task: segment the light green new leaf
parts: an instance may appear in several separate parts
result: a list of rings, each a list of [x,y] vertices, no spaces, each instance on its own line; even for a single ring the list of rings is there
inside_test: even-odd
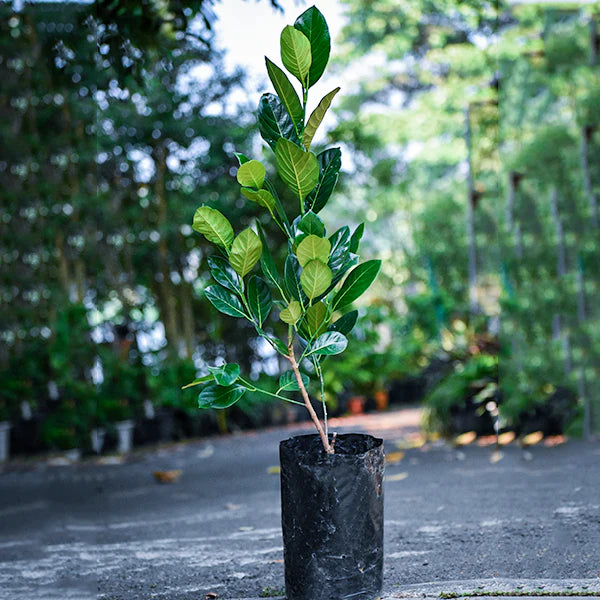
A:
[[[274,63],[265,57],[268,75],[282,103],[286,109],[293,122],[297,125],[303,122],[303,118],[304,114],[300,100],[292,84],[284,72]]]
[[[181,387],[182,390],[202,384],[207,382],[208,381],[214,381],[214,379],[212,375],[207,375],[196,379],[192,382]]]
[[[238,235],[233,242],[229,258],[230,264],[241,277],[244,277],[254,266],[259,261],[262,251],[262,244],[257,234],[251,228],[247,228]]]
[[[277,169],[282,179],[295,194],[302,199],[306,197],[315,187],[319,179],[319,165],[316,157],[312,152],[307,152],[292,142],[281,137],[277,142],[275,150]]]
[[[329,58],[331,46],[330,35],[326,21],[323,15],[316,7],[312,6],[300,15],[294,23],[294,27],[302,32],[309,40],[311,48],[311,65],[308,80],[306,87],[308,88],[312,86],[316,83],[323,73]]]
[[[234,238],[234,232],[232,226],[224,215],[217,210],[206,206],[201,206],[196,210],[193,220],[193,229],[202,234],[211,242],[229,250]]]
[[[231,363],[233,364],[227,364],[217,367],[208,367],[208,369],[219,386],[230,386],[237,380],[240,374],[240,368],[239,364]]]
[[[310,41],[302,32],[292,26],[286,26],[282,31],[280,39],[282,61],[287,70],[293,75],[304,85],[306,81],[312,61]]]
[[[217,310],[223,313],[237,318],[247,316],[239,299],[234,295],[219,285],[215,284],[207,287],[204,291],[205,296]]]
[[[225,387],[215,384],[211,384],[204,388],[198,397],[198,407],[208,409],[208,408],[223,409],[231,406],[241,399],[247,389],[240,385],[234,385]]]
[[[326,264],[329,259],[329,255],[331,248],[331,242],[326,238],[322,238],[312,234],[304,238],[299,244],[296,251],[296,255],[301,266],[303,267],[311,261],[316,259]]]
[[[309,150],[316,131],[323,119],[326,112],[331,104],[333,99],[340,89],[339,86],[322,98],[322,99],[317,107],[311,114],[304,130],[302,140],[306,150]]]
[[[300,278],[301,286],[307,297],[311,300],[323,293],[330,286],[332,279],[332,273],[328,266],[323,262],[319,260],[311,260],[303,269]]]
[[[316,335],[326,322],[327,310],[326,306],[322,302],[318,302],[307,309],[305,316],[302,323],[303,326],[308,332],[312,336]]]
[[[264,280],[256,276],[252,276],[248,285],[248,302],[251,313],[261,327],[270,313],[272,306],[272,298],[270,289]]]
[[[347,346],[348,340],[342,333],[335,331],[331,331],[323,334],[316,339],[311,346],[309,354],[326,355],[334,355],[343,352]]]
[[[245,187],[252,187],[260,190],[262,188],[266,174],[266,170],[263,164],[256,160],[250,160],[250,161],[243,163],[238,169],[236,177],[239,184]]]
[[[279,379],[279,388],[278,392],[285,391],[297,391],[300,389],[294,371],[290,370],[283,373],[282,374]],[[309,385],[310,381],[308,376],[301,372],[301,378],[305,387],[305,388]]]
[[[349,274],[345,280],[339,292],[334,296],[332,304],[332,309],[345,306],[351,303],[364,293],[375,279],[380,270],[381,264],[381,260],[371,260],[363,263],[354,268]]]
[[[244,196],[250,200],[268,209],[271,215],[273,216],[276,205],[275,199],[269,191],[265,189],[258,190],[254,190],[250,188],[244,187],[240,189]]]
[[[299,320],[302,315],[302,307],[298,301],[293,300],[288,304],[287,308],[283,309],[280,313],[280,319],[284,322],[290,324],[295,324]]]

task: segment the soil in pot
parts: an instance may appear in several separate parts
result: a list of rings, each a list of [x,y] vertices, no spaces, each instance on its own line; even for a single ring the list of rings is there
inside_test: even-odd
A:
[[[357,434],[344,434],[336,438],[334,455],[325,454],[318,435],[308,435],[293,437],[280,443],[282,522],[284,546],[286,600],[339,600],[343,598],[370,600],[377,598],[382,586],[383,570],[383,479],[384,463],[383,440],[367,435]]]

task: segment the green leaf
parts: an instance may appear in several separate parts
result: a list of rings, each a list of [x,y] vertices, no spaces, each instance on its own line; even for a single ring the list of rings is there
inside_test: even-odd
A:
[[[260,260],[263,273],[276,287],[279,286],[279,275],[274,261],[265,238],[263,230],[260,224],[258,224],[258,230],[263,249]]]
[[[250,160],[247,156],[242,153],[236,152],[234,152],[234,156],[236,157],[238,161],[240,166]]]
[[[229,261],[231,265],[242,278],[250,271],[259,260],[262,252],[262,244],[259,237],[250,227],[239,233],[232,245],[229,257]]]
[[[287,255],[284,267],[284,282],[286,290],[290,296],[298,300],[300,299],[301,295],[300,276],[301,268],[299,263],[295,256],[291,254]]]
[[[284,322],[290,324],[295,324],[299,320],[302,315],[302,308],[299,302],[294,300],[288,304],[287,308],[283,309],[280,313],[280,319]]]
[[[381,260],[370,260],[359,265],[353,269],[345,280],[339,292],[333,297],[332,308],[334,310],[338,307],[342,307],[351,303],[366,291],[375,279],[380,270],[381,264]]]
[[[258,113],[258,118],[259,130],[263,139],[267,142],[273,151],[275,151],[277,141],[282,137],[296,143],[300,143],[295,125],[280,100],[276,95],[267,93],[262,95],[259,102]]]
[[[280,37],[281,53],[281,59],[286,69],[293,75],[304,85],[308,76],[312,61],[311,52],[311,45],[309,39],[299,30],[291,26],[286,26],[283,30]]]
[[[281,374],[279,381],[279,391],[297,391],[300,389],[294,371],[290,370]],[[309,377],[303,373],[301,373],[301,378],[306,389],[310,382]]]
[[[358,251],[360,241],[363,235],[365,226],[363,222],[357,226],[351,237],[349,249],[351,253],[357,253]]]
[[[312,344],[308,354],[327,355],[334,355],[343,352],[347,346],[348,340],[342,333],[335,331],[329,331],[319,336]]]
[[[277,142],[275,150],[277,169],[282,179],[294,193],[302,199],[306,197],[315,187],[319,179],[319,166],[317,158],[313,153],[305,151],[294,143],[281,137]]]
[[[268,190],[264,189],[258,190],[254,190],[250,188],[242,187],[241,191],[244,196],[250,200],[268,209],[271,215],[274,216],[274,211],[276,207],[276,203],[274,198]]]
[[[319,302],[309,307],[307,310],[302,323],[302,327],[308,331],[310,337],[316,335],[322,328],[326,321],[327,313],[327,309],[323,302]]]
[[[208,381],[214,381],[214,379],[212,375],[207,375],[196,379],[192,382],[186,385],[181,387],[182,390],[195,386],[205,383]]]
[[[355,325],[357,321],[358,317],[358,310],[352,310],[341,317],[328,327],[328,330],[333,331],[337,331],[347,336],[351,332]]]
[[[292,84],[284,72],[274,63],[265,56],[267,71],[270,79],[276,91],[278,96],[295,125],[303,123],[304,112],[299,98]]]
[[[262,188],[266,174],[266,170],[263,164],[256,160],[250,160],[250,161],[243,163],[238,169],[236,177],[239,184],[244,187],[252,187],[259,190]]]
[[[334,273],[343,265],[348,254],[350,241],[350,230],[348,226],[344,226],[335,232],[329,239],[331,243],[331,251],[328,265]]]
[[[308,9],[297,18],[293,26],[302,32],[309,40],[311,51],[311,66],[309,72],[308,82],[306,86],[308,88],[316,83],[323,73],[328,61],[330,53],[331,45],[330,35],[326,21],[323,15],[317,8],[313,6]]]
[[[272,308],[272,298],[270,289],[264,280],[257,276],[250,277],[248,285],[248,302],[251,313],[259,324],[261,328]]]
[[[216,309],[223,313],[237,318],[247,316],[239,299],[234,295],[219,285],[212,285],[207,287],[204,291],[206,297]]]
[[[285,344],[279,339],[277,338],[270,338],[273,342],[275,345],[278,352],[283,356],[288,356],[289,351]]]
[[[230,386],[237,380],[240,374],[240,365],[233,363],[231,364],[227,364],[217,367],[208,367],[208,369],[219,386]]]
[[[198,396],[198,407],[206,409],[210,408],[221,409],[228,408],[240,400],[246,391],[246,388],[238,384],[225,387],[216,384],[212,384],[205,387]]]
[[[333,99],[340,89],[339,86],[322,98],[318,106],[311,114],[304,130],[302,139],[304,147],[309,150],[314,136],[328,109],[331,104]]]
[[[319,260],[311,260],[303,269],[300,278],[302,289],[310,300],[314,299],[326,290],[332,282],[332,273],[328,266],[323,262]]]
[[[323,237],[325,233],[325,227],[323,223],[319,217],[311,211],[307,211],[298,224],[298,230],[299,230],[306,234],[311,234]]]
[[[329,259],[329,255],[331,248],[331,242],[326,238],[319,237],[316,235],[310,234],[299,243],[296,251],[296,255],[301,266],[304,267],[308,263],[316,259],[320,261],[326,265]]]
[[[242,284],[239,276],[229,264],[226,259],[219,256],[212,256],[208,258],[208,263],[212,276],[217,283],[230,290],[237,293],[241,293],[242,288]]]
[[[225,216],[217,210],[206,206],[201,206],[196,210],[193,220],[193,229],[202,234],[211,242],[228,250],[231,246],[234,236],[233,228]]]
[[[330,197],[336,185],[341,167],[341,149],[336,147],[321,152],[317,157],[320,171],[318,181],[316,187],[307,198],[305,204],[305,208],[316,213],[323,209]]]

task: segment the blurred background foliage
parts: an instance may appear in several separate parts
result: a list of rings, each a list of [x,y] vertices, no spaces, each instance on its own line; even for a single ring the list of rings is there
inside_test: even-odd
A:
[[[342,0],[344,27],[334,45],[336,74],[344,83],[327,137],[343,146],[344,174],[323,216],[332,225],[366,222],[365,256],[384,258],[384,270],[365,306],[348,352],[326,362],[326,394],[333,414],[403,403],[425,403],[425,427],[448,435],[473,430],[485,435],[499,429],[593,434],[600,432],[600,251],[598,195],[600,188],[600,5],[509,5],[475,0]],[[91,447],[90,431],[106,429],[106,449],[116,446],[115,422],[134,419],[137,444],[302,419],[304,413],[250,394],[226,415],[196,411],[194,393],[179,388],[219,360],[236,361],[267,389],[281,365],[249,328],[216,312],[201,296],[209,277],[203,238],[191,232],[192,213],[201,201],[220,207],[238,230],[259,216],[254,205],[239,197],[233,152],[256,153],[254,99],[244,101],[245,73],[225,68],[224,55],[212,42],[219,25],[213,0],[144,2],[100,0],[92,4],[72,2],[5,2],[0,4],[0,232],[0,421],[11,420],[13,452]],[[298,9],[262,0],[256,10]],[[362,409],[349,400],[363,397]]]

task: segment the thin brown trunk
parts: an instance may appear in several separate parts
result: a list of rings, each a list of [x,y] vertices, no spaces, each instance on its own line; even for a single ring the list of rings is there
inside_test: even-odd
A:
[[[192,300],[192,289],[190,285],[182,284],[181,287],[181,296],[180,300],[182,309],[182,322],[186,353],[186,358],[191,359],[193,355],[195,335]]]
[[[64,234],[60,232],[56,234],[55,241],[55,246],[57,254],[59,279],[64,291],[68,296],[70,292],[70,286],[69,267],[64,248]]]
[[[468,248],[468,272],[469,304],[471,313],[477,312],[477,271],[476,250],[474,226],[474,208],[475,192],[472,169],[472,154],[471,137],[470,110],[468,107],[465,112],[465,141],[467,149],[467,185],[468,191],[466,221],[466,229]]]
[[[299,366],[296,361],[293,348],[293,343],[288,346],[289,355],[286,357],[290,363],[298,384],[302,396],[306,407],[317,430],[324,448],[328,454],[334,454],[334,449],[328,440],[328,438],[312,405],[301,376]]]

